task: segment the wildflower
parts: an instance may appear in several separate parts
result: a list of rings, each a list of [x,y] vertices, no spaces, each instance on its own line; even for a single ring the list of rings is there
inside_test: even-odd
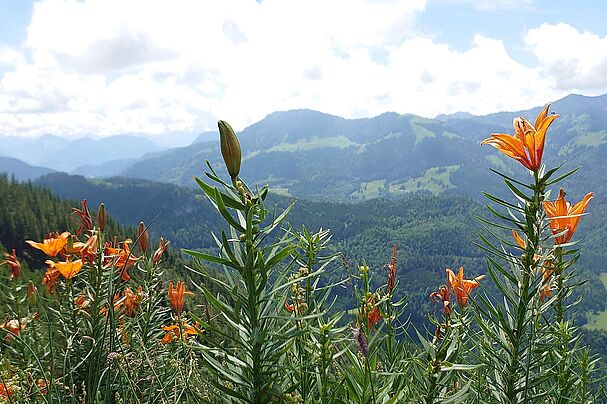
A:
[[[364,310],[366,314],[368,325],[370,329],[374,329],[375,324],[381,320],[382,316],[378,306],[376,304],[376,300],[374,294],[368,293],[367,300],[365,304]]]
[[[77,261],[58,262],[54,264],[54,268],[66,279],[69,280],[73,278],[82,269],[83,265],[82,260],[75,260]]]
[[[55,267],[56,263],[51,260],[47,260],[45,263],[49,266],[44,276],[42,281],[42,285],[46,285],[48,292],[52,291],[56,285],[59,279],[60,273]]]
[[[45,380],[43,379],[39,379],[36,381],[36,385],[40,393],[41,394],[45,395],[48,393],[47,384]]]
[[[549,282],[553,272],[549,265],[546,266],[542,267],[543,283],[540,292],[540,299],[543,304],[545,298],[552,298],[552,288]]]
[[[354,341],[362,355],[366,357],[368,353],[368,344],[365,336],[358,326],[354,326],[356,327],[353,327],[353,337]]]
[[[232,128],[227,122],[220,120],[218,124],[220,136],[220,142],[221,152],[227,169],[233,181],[235,181],[239,173],[241,164],[241,147],[237,136]]]
[[[450,289],[448,285],[443,285],[439,287],[439,291],[432,292],[430,295],[430,300],[434,303],[442,303],[444,313],[447,318],[450,314],[451,310],[450,303]]]
[[[12,249],[12,253],[7,253],[9,252],[4,253],[5,259],[4,261],[0,262],[0,266],[6,264],[10,272],[10,278],[11,280],[20,276],[21,270],[21,265],[17,258],[15,249]]]
[[[147,229],[147,228],[143,222],[140,222],[137,232],[137,240],[140,247],[142,251],[146,252],[149,242],[149,235]]]
[[[98,252],[98,239],[97,234],[90,236],[86,243],[85,242],[79,252],[83,262],[93,262],[97,256]]]
[[[153,265],[157,265],[166,249],[170,241],[166,241],[161,237],[159,241],[159,245],[158,249],[154,252],[152,260]]]
[[[82,210],[76,208],[72,208],[72,214],[78,215],[81,219],[81,223],[79,227],[76,231],[76,235],[80,235],[84,231],[88,231],[93,228],[92,219],[88,208],[86,199],[81,200]]]
[[[529,170],[536,171],[540,168],[545,142],[545,136],[548,128],[551,124],[559,115],[555,114],[548,116],[548,111],[551,104],[547,104],[537,117],[533,127],[524,117],[516,117],[513,121],[515,136],[501,133],[493,133],[490,138],[483,140],[480,144],[488,144],[494,147],[508,156],[518,161]]]
[[[178,281],[175,288],[174,286],[172,280],[169,284],[168,292],[168,296],[170,300],[172,306],[175,311],[178,315],[182,313],[184,302],[184,295],[194,295],[194,293],[185,290],[185,283],[182,281]]]
[[[553,235],[558,235],[555,239],[556,244],[564,244],[568,242],[575,232],[580,220],[593,196],[592,192],[586,194],[582,201],[579,202],[572,207],[570,203],[565,200],[565,192],[561,187],[557,200],[553,202],[547,201],[544,202],[544,209],[549,220]]]
[[[287,302],[284,303],[284,308],[288,311],[292,313],[295,311],[295,306],[292,304],[290,304]]]
[[[123,248],[117,247],[113,247],[107,243],[105,251],[106,255],[110,257],[109,260],[114,260],[113,264],[120,272],[122,280],[127,281],[131,278],[130,277],[127,270],[135,264],[139,259],[139,257],[135,257],[131,252],[130,247],[131,242],[132,244],[132,239],[127,239],[121,243]]]
[[[82,294],[81,294],[74,298],[74,305],[80,309],[84,310],[85,309],[89,306],[91,302],[86,295]]]
[[[466,306],[468,299],[469,295],[473,289],[479,286],[478,282],[486,276],[482,275],[478,276],[471,280],[464,279],[464,268],[460,267],[457,277],[450,268],[446,269],[449,284],[453,289],[455,295],[459,306],[462,307]]]
[[[3,381],[1,382],[0,383],[0,397],[6,399],[13,396],[14,395],[14,391],[6,384],[7,383]]]
[[[120,308],[124,308],[124,312],[127,316],[132,317],[136,313],[143,298],[143,293],[142,288],[143,287],[139,286],[137,292],[133,292],[130,287],[126,287],[123,292],[122,297],[114,304],[115,310],[119,310]]]
[[[393,254],[390,261],[387,265],[388,271],[388,278],[386,290],[387,290],[387,294],[391,294],[394,289],[395,285],[396,277],[397,266],[396,253],[396,242],[393,245]]]
[[[179,340],[180,328],[178,324],[174,324],[169,326],[162,325],[162,330],[165,331],[165,335],[163,337],[160,342],[163,344],[171,343],[174,339]],[[188,337],[191,335],[198,335],[202,331],[198,329],[198,323],[196,326],[190,325],[184,322],[182,326],[182,338],[184,342],[187,342]]]
[[[116,360],[121,358],[122,355],[118,352],[109,352],[107,356],[106,357],[106,364],[109,366],[113,364]]]
[[[26,317],[26,318],[8,320],[4,324],[0,324],[0,329],[3,329],[7,331],[7,335],[5,337],[5,341],[11,341],[15,335],[19,335],[21,331],[25,330],[28,323],[31,322],[31,319]]]
[[[519,235],[515,230],[512,230],[512,234],[514,239],[519,246],[520,248],[525,249],[526,247],[526,243]]]
[[[300,298],[297,299],[297,303],[296,305],[292,304],[290,304],[287,302],[284,303],[284,308],[291,313],[297,311],[298,314],[304,314],[308,307],[306,303]]]
[[[62,251],[68,242],[69,232],[65,232],[60,235],[56,233],[51,233],[48,238],[45,238],[42,243],[39,243],[29,240],[26,241],[29,245],[44,252],[47,256],[54,257]]]

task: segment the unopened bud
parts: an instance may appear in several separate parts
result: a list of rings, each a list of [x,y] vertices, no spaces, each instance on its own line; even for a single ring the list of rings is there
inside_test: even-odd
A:
[[[137,232],[137,237],[138,243],[141,248],[142,251],[146,252],[148,247],[149,241],[149,237],[147,229],[144,223],[140,222]]]
[[[234,131],[227,122],[220,120],[218,124],[220,135],[220,140],[221,152],[228,171],[233,181],[235,181],[240,171],[241,159],[241,147],[238,139]]]
[[[103,232],[105,229],[107,217],[106,211],[104,203],[101,203],[98,209],[97,214],[97,223],[100,231]]]

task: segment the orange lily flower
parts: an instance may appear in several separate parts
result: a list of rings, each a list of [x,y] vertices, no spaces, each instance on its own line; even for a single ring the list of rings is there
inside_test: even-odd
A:
[[[453,290],[458,302],[458,306],[462,307],[466,306],[468,299],[469,295],[473,289],[479,286],[479,281],[483,279],[486,276],[482,275],[478,276],[471,280],[464,279],[464,268],[460,267],[458,275],[455,275],[453,271],[449,268],[446,269],[449,283]]]
[[[377,323],[382,319],[382,315],[379,308],[376,304],[376,300],[374,294],[368,293],[367,300],[364,307],[364,312],[366,313],[367,321],[369,327],[372,331],[376,323]]]
[[[82,269],[83,265],[82,260],[78,260],[74,261],[60,262],[55,263],[54,267],[65,279],[69,280],[73,278]]]
[[[526,247],[526,243],[519,235],[515,230],[512,230],[512,233],[513,237],[520,248],[525,249]]]
[[[178,281],[175,288],[174,286],[172,280],[169,284],[168,292],[168,296],[172,306],[175,311],[178,315],[182,313],[184,302],[184,295],[194,295],[194,292],[186,291],[185,287],[185,283],[182,281]]]
[[[10,278],[11,280],[20,276],[21,270],[21,265],[17,258],[15,249],[12,249],[12,253],[7,253],[9,252],[3,253],[6,259],[0,263],[0,267],[5,264],[8,266],[10,273]]]
[[[513,136],[501,133],[493,133],[490,138],[483,140],[480,144],[489,144],[508,156],[518,161],[529,170],[536,171],[540,168],[544,148],[546,132],[551,124],[559,115],[555,114],[547,115],[551,104],[547,104],[537,117],[533,126],[524,118],[519,116],[513,120],[515,135]]]
[[[586,194],[582,201],[579,202],[572,207],[570,203],[565,200],[565,192],[561,187],[557,200],[553,202],[547,201],[544,202],[544,209],[548,218],[550,218],[550,224],[553,234],[558,234],[563,233],[555,238],[556,244],[563,244],[568,242],[575,232],[581,218],[581,215],[584,214],[589,203],[593,196],[592,192]]]
[[[166,332],[164,336],[160,341],[163,345],[171,342],[174,340],[179,340],[179,336],[180,330],[178,324],[174,324],[169,326],[162,325],[162,330]],[[188,337],[191,335],[199,335],[199,330],[197,327],[184,323],[182,329],[183,337],[183,341],[187,342]]]
[[[82,210],[76,208],[72,208],[72,214],[78,215],[81,219],[81,224],[77,230],[75,234],[80,235],[84,231],[88,231],[93,228],[92,219],[88,208],[86,199],[81,200]]]
[[[46,272],[42,281],[42,285],[46,285],[48,293],[54,288],[58,281],[60,273],[55,267],[56,263],[50,259],[45,262],[49,266]]]
[[[116,248],[106,243],[106,254],[114,259],[114,265],[117,269],[121,271],[121,276],[122,280],[127,281],[131,278],[130,277],[127,271],[130,268],[138,261],[140,257],[136,257],[132,254],[130,249],[131,239],[127,239],[122,243],[122,248]]]
[[[132,291],[130,287],[125,288],[123,292],[123,296],[114,304],[115,310],[119,310],[120,308],[124,308],[124,312],[127,316],[132,317],[136,313],[143,298],[143,293],[142,288],[140,285],[136,293]]]
[[[6,399],[13,396],[14,395],[14,391],[4,382],[0,382],[0,397]]]
[[[154,252],[152,259],[152,263],[155,265],[158,264],[170,241],[166,241],[161,237],[159,241],[159,245],[158,249]]]
[[[544,302],[545,298],[551,298],[552,296],[552,289],[549,281],[551,276],[553,272],[553,270],[546,267],[542,267],[543,281],[542,289],[540,291],[540,298],[541,302]]]
[[[443,305],[443,309],[445,316],[449,316],[451,312],[450,301],[450,289],[448,285],[443,285],[439,287],[439,291],[432,292],[429,297],[433,303],[439,303],[439,302]]]
[[[87,241],[80,250],[80,254],[83,262],[93,262],[98,254],[98,239],[97,235],[92,235]]]
[[[62,251],[68,242],[69,232],[65,232],[60,235],[56,233],[51,233],[48,238],[45,238],[42,243],[38,243],[31,240],[27,240],[26,243],[33,247],[42,251],[47,255],[51,257],[55,257],[58,253]]]
[[[19,335],[21,331],[25,330],[26,326],[32,319],[25,317],[27,318],[21,318],[21,320],[14,319],[6,321],[4,324],[0,324],[0,328],[5,330],[9,333],[5,336],[5,340],[10,341],[13,339],[13,335]]]
[[[91,301],[87,296],[83,294],[79,294],[78,296],[74,298],[74,304],[80,309],[85,309],[90,305]]]

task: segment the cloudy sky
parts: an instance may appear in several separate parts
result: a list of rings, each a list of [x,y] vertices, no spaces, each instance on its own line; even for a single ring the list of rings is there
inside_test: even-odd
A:
[[[309,108],[346,117],[370,117],[386,111],[417,114],[428,117],[460,110],[482,115],[500,110],[516,110],[536,106],[572,93],[595,95],[607,93],[607,7],[602,1],[466,0],[224,0],[220,1],[192,0],[165,1],[145,0],[56,0],[28,1],[0,0],[0,135],[34,136],[49,133],[71,137],[86,135],[196,133],[215,128],[216,119],[226,119],[239,130],[276,110]]]

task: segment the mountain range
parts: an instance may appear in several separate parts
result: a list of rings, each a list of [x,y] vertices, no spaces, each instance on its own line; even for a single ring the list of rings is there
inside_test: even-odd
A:
[[[0,136],[1,149],[4,156],[18,159],[29,165],[43,167],[56,171],[71,172],[77,172],[87,176],[92,167],[105,164],[106,169],[113,170],[125,168],[119,163],[126,160],[129,164],[148,153],[157,151],[162,148],[146,138],[138,136],[122,135],[96,139],[85,137],[74,139],[69,139],[53,135],[46,135],[36,138],[26,138],[14,136]],[[0,169],[5,169],[4,164]]]
[[[347,119],[311,110],[294,110],[274,113],[239,132],[243,153],[242,174],[249,183],[260,184],[271,183],[275,192],[294,197],[319,200],[356,201],[414,193],[449,194],[464,194],[480,200],[482,190],[499,193],[500,187],[489,167],[513,176],[518,168],[516,163],[487,146],[479,146],[479,142],[493,132],[512,133],[512,117],[521,115],[533,122],[540,110],[539,106],[530,110],[498,113],[482,116],[460,113],[428,119],[414,115],[389,112],[372,118]],[[113,137],[100,140],[82,139],[70,142],[63,148],[56,148],[60,138],[49,136],[22,148],[27,141],[19,138],[4,138],[2,154],[20,159],[29,164],[91,177],[121,176],[188,186],[193,186],[192,177],[201,173],[207,160],[217,171],[223,169],[216,132],[204,132],[188,146],[162,150],[147,140],[135,137]],[[583,175],[574,176],[568,183],[569,190],[577,197],[591,189],[599,196],[606,195],[607,185],[603,180],[607,167],[607,95],[592,97],[571,95],[553,103],[551,110],[560,114],[550,130],[546,143],[545,161],[564,163],[563,170],[583,166]],[[53,158],[49,160],[48,151],[54,147]]]

